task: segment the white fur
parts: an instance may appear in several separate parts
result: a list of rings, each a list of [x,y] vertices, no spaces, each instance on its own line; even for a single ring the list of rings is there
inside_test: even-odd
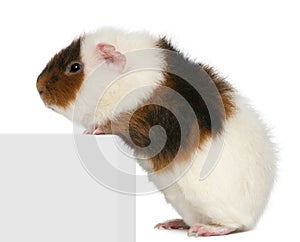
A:
[[[275,178],[276,168],[276,160],[274,147],[270,140],[266,129],[253,109],[249,106],[244,98],[236,96],[234,100],[237,106],[236,114],[226,122],[225,129],[223,135],[224,141],[224,145],[217,165],[210,175],[203,181],[199,179],[201,169],[205,161],[211,142],[207,142],[205,146],[202,150],[198,150],[190,168],[183,174],[185,166],[176,163],[172,172],[157,175],[151,178],[155,184],[160,184],[168,182],[174,184],[163,191],[168,202],[170,202],[187,223],[191,226],[195,224],[217,224],[232,228],[243,230],[247,230],[254,227],[265,207]],[[173,183],[179,176],[182,176],[177,182]]]
[[[76,99],[77,103],[72,106],[65,112],[72,113],[75,109],[74,116],[75,120],[83,125],[87,128],[96,124],[100,125],[107,120],[113,120],[119,113],[132,110],[139,104],[150,96],[155,88],[163,81],[163,76],[161,71],[165,65],[164,57],[156,45],[158,39],[148,34],[141,32],[136,32],[128,33],[117,29],[105,28],[93,33],[84,35],[81,48],[81,53],[84,65],[85,79]],[[120,52],[126,56],[127,62],[125,69],[122,74],[112,70],[107,69],[104,65],[101,66],[97,60],[96,46],[100,43],[106,43],[112,45]],[[145,54],[142,50],[153,50]],[[141,71],[136,72],[137,68]]]

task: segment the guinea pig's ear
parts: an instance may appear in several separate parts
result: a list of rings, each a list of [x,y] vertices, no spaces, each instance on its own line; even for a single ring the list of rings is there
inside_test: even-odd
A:
[[[105,61],[105,62],[110,69],[121,72],[124,70],[126,63],[126,59],[125,55],[116,50],[114,46],[109,44],[103,43],[99,43],[97,46],[97,51],[100,61]]]

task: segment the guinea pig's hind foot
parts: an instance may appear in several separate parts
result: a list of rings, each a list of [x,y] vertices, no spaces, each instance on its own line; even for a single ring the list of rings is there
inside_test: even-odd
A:
[[[197,224],[195,225],[190,227],[189,231],[188,232],[188,236],[196,236],[194,237],[203,236],[217,236],[226,235],[231,233],[237,231],[237,228],[230,227],[219,225],[209,225],[201,224]]]
[[[185,223],[182,219],[176,219],[174,220],[170,220],[163,223],[160,223],[155,226],[155,228],[159,229],[176,230],[176,229],[179,230],[186,230],[190,228],[191,227],[186,224]]]

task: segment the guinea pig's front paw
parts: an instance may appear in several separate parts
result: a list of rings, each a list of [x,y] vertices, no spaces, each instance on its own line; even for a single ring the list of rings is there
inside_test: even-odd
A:
[[[188,232],[188,236],[196,236],[194,237],[203,236],[217,236],[226,235],[236,231],[238,229],[234,228],[220,225],[211,225],[201,224],[197,224],[191,227],[190,228]]]
[[[105,134],[104,130],[98,127],[99,128],[94,127],[96,128],[92,128],[85,130],[83,134],[92,135],[100,135]]]

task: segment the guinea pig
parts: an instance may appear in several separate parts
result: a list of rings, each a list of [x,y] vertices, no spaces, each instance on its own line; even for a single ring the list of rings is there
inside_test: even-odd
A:
[[[170,184],[161,189],[168,203],[170,203],[182,218],[159,223],[154,228],[169,229],[187,229],[189,236],[215,236],[250,230],[255,227],[268,201],[276,175],[276,154],[274,144],[270,141],[269,131],[256,112],[240,94],[211,67],[191,60],[173,46],[166,37],[153,36],[145,32],[129,32],[112,28],[104,28],[94,32],[84,34],[52,58],[38,77],[36,85],[40,96],[46,106],[61,114],[86,128],[86,134],[100,135],[105,134],[114,134],[119,136],[142,157],[147,157],[139,164],[150,174],[149,179],[160,189],[162,184]],[[212,156],[214,164],[204,179],[200,179],[199,174],[206,164],[207,158]],[[162,139],[163,147],[157,148],[151,140],[151,131],[152,137],[159,137],[158,141]],[[211,149],[213,143],[219,143],[220,149]],[[155,131],[153,126],[159,126],[163,128]],[[152,149],[143,149],[152,145]]]

